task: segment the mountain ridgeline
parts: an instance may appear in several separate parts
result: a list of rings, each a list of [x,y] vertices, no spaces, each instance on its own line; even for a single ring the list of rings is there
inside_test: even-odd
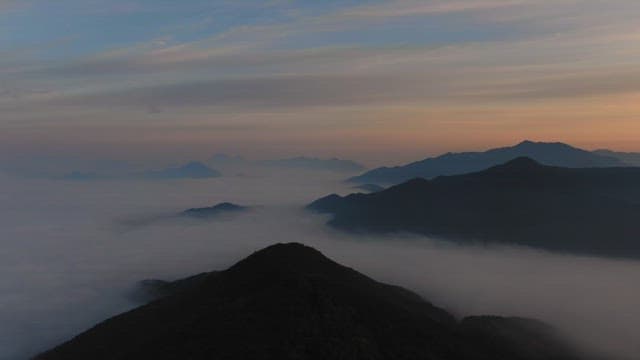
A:
[[[492,242],[527,246],[565,252],[640,258],[640,220],[640,168],[563,168],[543,165],[529,158],[518,158],[509,162],[480,172],[454,176],[444,176],[429,180],[418,178],[373,194],[354,194],[344,197],[333,195],[315,201],[307,207],[317,212],[333,214],[329,224],[343,230],[380,233],[403,232],[415,233],[464,242]]]
[[[377,168],[355,177],[350,178],[349,181],[354,183],[397,184],[419,177],[428,179],[446,175],[456,175],[479,171],[501,164],[518,157],[528,157],[546,165],[575,168],[598,167],[612,167],[628,165],[622,160],[610,154],[592,152],[580,149],[561,143],[550,143],[526,141],[514,146],[494,149],[483,152],[448,153],[434,158],[429,158],[402,166]]]
[[[457,360],[572,360],[581,358],[562,342],[554,329],[535,320],[487,316],[471,317],[458,321],[446,311],[433,305],[411,292],[400,287],[383,284],[330,260],[316,250],[300,244],[291,243],[274,245],[257,252],[224,271],[199,275],[179,282],[174,286],[161,283],[162,292],[155,295],[157,300],[104,322],[69,341],[37,357],[44,360],[105,359],[194,359],[278,359],[323,360],[327,359],[360,360],[394,359]]]

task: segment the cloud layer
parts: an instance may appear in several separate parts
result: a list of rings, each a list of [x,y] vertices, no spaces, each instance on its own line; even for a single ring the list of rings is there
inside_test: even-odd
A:
[[[636,330],[640,317],[637,307],[640,295],[636,287],[639,262],[554,254],[519,248],[461,247],[426,239],[403,236],[377,237],[352,237],[324,227],[324,218],[301,211],[301,206],[316,198],[332,192],[348,192],[338,177],[316,172],[263,173],[247,169],[244,176],[202,180],[141,182],[137,181],[116,181],[75,182],[0,178],[0,185],[13,191],[0,193],[0,237],[4,240],[0,256],[0,360],[21,358],[62,341],[103,319],[136,306],[126,296],[138,280],[149,278],[174,279],[205,271],[225,268],[259,248],[278,242],[302,242],[316,247],[332,258],[380,280],[408,287],[459,316],[486,314],[535,317],[557,326],[568,338],[586,350],[607,352],[631,359],[638,353],[640,341]],[[158,221],[140,221],[151,218],[162,218],[192,207],[209,206],[224,200],[255,207],[253,211],[234,218],[208,222]]]

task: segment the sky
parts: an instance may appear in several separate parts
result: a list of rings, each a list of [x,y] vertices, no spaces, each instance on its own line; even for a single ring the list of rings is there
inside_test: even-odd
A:
[[[373,165],[413,160],[447,151],[479,150],[516,143],[524,139],[567,142],[580,147],[640,151],[640,2],[633,0],[465,0],[326,1],[96,0],[0,0],[0,154],[18,157],[53,155],[125,160],[205,158],[219,151],[258,159],[296,155],[351,158]]]

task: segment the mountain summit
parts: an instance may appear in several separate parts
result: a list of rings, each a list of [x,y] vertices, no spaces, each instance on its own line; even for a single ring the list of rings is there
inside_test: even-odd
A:
[[[472,317],[459,322],[445,311],[425,301],[415,294],[399,287],[379,283],[349,268],[337,264],[316,250],[300,244],[276,244],[253,254],[225,271],[198,276],[176,291],[144,306],[106,321],[64,344],[37,357],[44,360],[61,359],[195,359],[273,359],[283,360],[368,359],[491,360],[498,359],[521,360],[568,360],[577,359],[559,340],[551,328],[536,321],[516,318]]]

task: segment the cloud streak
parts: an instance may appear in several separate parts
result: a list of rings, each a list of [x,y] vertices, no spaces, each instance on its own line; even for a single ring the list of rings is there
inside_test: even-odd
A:
[[[341,14],[343,16],[357,18],[385,18],[404,17],[409,16],[414,17],[419,16],[468,12],[504,8],[509,8],[527,3],[527,1],[517,0],[488,1],[484,0],[476,1],[461,0],[449,1],[440,1],[393,1],[380,4],[358,7],[346,11]]]

